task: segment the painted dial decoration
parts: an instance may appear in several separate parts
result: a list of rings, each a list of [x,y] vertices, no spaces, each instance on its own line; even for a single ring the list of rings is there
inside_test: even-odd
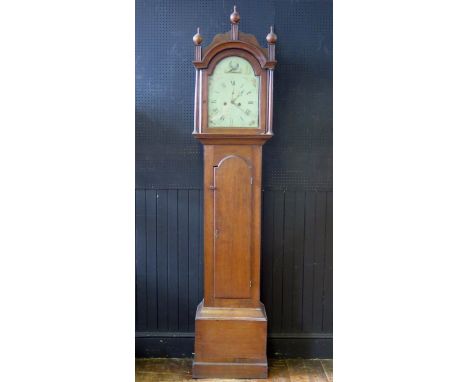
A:
[[[232,56],[223,59],[217,64],[212,74],[208,80],[208,128],[258,128],[259,124],[259,76],[256,76],[251,65],[246,59],[236,56]]]

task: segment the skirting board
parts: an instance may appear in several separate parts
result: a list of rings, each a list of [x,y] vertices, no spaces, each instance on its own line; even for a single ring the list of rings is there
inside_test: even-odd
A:
[[[318,333],[314,334],[269,334],[267,341],[267,347],[268,357],[275,358],[294,358],[298,357],[307,358],[333,358],[333,342],[332,333]],[[192,358],[194,350],[194,333],[170,333],[148,332],[137,332],[135,340],[135,354],[137,358],[163,357]]]

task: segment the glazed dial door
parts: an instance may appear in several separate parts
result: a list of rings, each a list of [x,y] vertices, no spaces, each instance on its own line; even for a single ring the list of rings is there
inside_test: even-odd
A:
[[[223,59],[217,64],[212,74],[208,80],[208,128],[259,128],[259,93],[260,83],[259,76],[256,76],[250,63],[244,58],[236,56],[231,56]]]

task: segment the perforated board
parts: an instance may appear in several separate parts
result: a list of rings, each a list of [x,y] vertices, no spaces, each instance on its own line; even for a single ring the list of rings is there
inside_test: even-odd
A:
[[[263,174],[263,185],[264,189],[327,190],[332,189],[332,1],[252,1],[240,0],[236,2],[241,17],[240,30],[255,35],[260,43],[266,46],[265,37],[272,24],[278,36],[277,49],[278,64],[275,73],[274,106],[274,137],[264,145]],[[192,37],[199,25],[206,46],[214,35],[229,30],[228,17],[234,3],[226,1],[176,1],[136,0],[136,187],[140,189],[183,188],[199,188],[202,184],[202,146],[191,134],[193,127],[194,78]]]

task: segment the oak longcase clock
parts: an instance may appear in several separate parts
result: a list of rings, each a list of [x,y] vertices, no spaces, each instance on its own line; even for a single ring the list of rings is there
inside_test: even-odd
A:
[[[273,136],[272,127],[273,103],[273,71],[276,64],[275,55],[276,36],[271,28],[267,36],[268,48],[261,47],[254,36],[238,32],[240,17],[235,7],[230,17],[231,29],[228,33],[216,35],[210,45],[202,50],[202,38],[198,30],[193,39],[195,46],[195,56],[194,65],[196,69],[194,125],[193,135],[204,145],[204,298],[198,306],[195,321],[195,355],[192,375],[196,378],[222,377],[227,378],[266,378],[268,373],[266,350],[267,319],[264,307],[260,300],[260,250],[262,145]]]

